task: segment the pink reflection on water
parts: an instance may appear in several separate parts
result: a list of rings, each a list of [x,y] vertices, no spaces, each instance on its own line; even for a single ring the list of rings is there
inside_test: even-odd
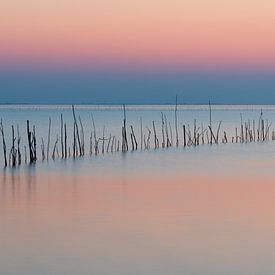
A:
[[[16,267],[29,271],[26,262],[31,266],[39,263],[40,270],[50,265],[53,271],[67,272],[69,267],[73,270],[78,266],[98,274],[112,272],[116,274],[126,274],[131,270],[136,272],[167,274],[173,265],[174,274],[180,274],[184,269],[190,272],[233,272],[237,273],[259,270],[264,266],[269,270],[274,270],[272,259],[275,253],[275,187],[273,174],[251,173],[244,169],[235,173],[210,171],[194,174],[192,170],[173,174],[116,175],[110,174],[101,175],[86,173],[82,174],[72,173],[47,173],[39,171],[32,173],[2,173],[0,188],[1,199],[0,204],[1,225],[0,230],[1,247],[0,252],[1,265],[11,268],[4,260],[11,259],[16,262]],[[66,267],[61,263],[66,261]]]

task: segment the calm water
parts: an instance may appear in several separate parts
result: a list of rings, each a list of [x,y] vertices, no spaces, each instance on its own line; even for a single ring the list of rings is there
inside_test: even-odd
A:
[[[22,145],[27,143],[26,122],[29,118],[31,126],[36,125],[36,131],[39,155],[41,159],[40,147],[42,138],[47,142],[48,128],[49,118],[51,118],[51,141],[50,139],[51,152],[58,134],[60,141],[60,117],[63,113],[64,123],[67,123],[68,133],[68,146],[72,147],[73,137],[73,118],[70,106],[22,106],[0,105],[0,117],[3,121],[8,147],[11,142],[11,125],[19,125]],[[76,117],[80,116],[83,124],[86,139],[85,140],[87,151],[89,147],[89,138],[93,128],[92,123],[92,114],[94,118],[97,135],[103,137],[103,131],[106,138],[113,134],[121,141],[121,129],[123,121],[123,113],[122,106],[76,106]],[[222,120],[220,132],[227,131],[229,135],[235,135],[235,127],[240,127],[241,117],[245,121],[255,119],[257,123],[261,110],[263,110],[264,118],[275,122],[275,106],[234,106],[222,105],[220,106],[212,106],[212,112],[213,130],[216,131],[219,121]],[[126,111],[128,128],[133,125],[139,144],[140,142],[140,121],[142,118],[143,130],[143,134],[148,135],[147,126],[153,133],[152,124],[154,120],[159,138],[161,138],[161,112],[167,117],[167,122],[172,124],[173,136],[175,139],[174,122],[174,106],[166,106],[128,106]],[[209,107],[204,105],[194,106],[190,105],[178,106],[178,127],[180,137],[182,141],[182,124],[190,125],[191,131],[195,120],[197,127],[201,128],[203,123],[204,130],[209,124]],[[0,160],[2,160],[2,146],[0,146]],[[151,137],[151,146],[154,140]]]
[[[24,165],[16,169],[1,169],[0,174],[0,274],[48,274],[109,274],[113,275],[132,274],[275,274],[275,238],[275,143],[271,141],[263,144],[230,144],[184,148],[108,154],[76,160],[40,162],[35,166]],[[71,121],[70,110],[64,107],[42,107],[22,108],[0,107],[0,114],[6,126],[19,123],[24,128],[26,118],[37,124],[39,135],[45,136],[49,114],[57,133],[59,125],[59,117],[61,110],[66,120]],[[232,129],[240,123],[240,111],[244,117],[252,119],[258,117],[261,107],[269,120],[275,117],[275,108],[262,106],[224,106],[216,108],[213,114],[214,123],[223,119],[224,127]],[[77,110],[86,126],[90,125],[90,114],[93,113],[99,130],[104,124],[114,134],[121,125],[122,113],[120,108],[87,108]],[[149,125],[153,119],[159,123],[161,110],[173,121],[173,110],[166,107],[134,108],[127,111],[130,123],[138,125],[140,117]],[[194,118],[207,124],[209,111],[204,106],[194,107],[186,106],[179,111],[180,123],[192,122]]]

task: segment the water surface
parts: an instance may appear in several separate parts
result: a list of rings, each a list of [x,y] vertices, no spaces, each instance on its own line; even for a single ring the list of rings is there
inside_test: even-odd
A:
[[[96,275],[153,274],[275,274],[274,258],[275,254],[275,144],[271,141],[266,143],[206,145],[198,147],[164,149],[100,155],[98,157],[40,162],[33,166],[26,165],[13,169],[2,169],[0,173],[0,274],[20,274],[24,275],[41,274],[92,274]],[[219,118],[233,125],[239,123],[240,110],[220,110]],[[150,121],[155,110],[141,110],[133,113],[133,120],[143,115],[145,120]],[[114,120],[120,121],[121,110],[98,111],[107,118],[111,117],[109,112],[118,112]],[[39,120],[43,115],[46,123],[49,112],[47,108],[45,113],[36,110],[40,116],[32,116],[34,120]],[[10,122],[19,119],[20,110],[13,112],[9,109],[11,113]],[[242,109],[243,113],[247,112],[257,117],[260,110]],[[194,114],[201,114],[201,118],[206,120],[207,111],[193,110]],[[22,120],[27,117],[26,110],[21,111]],[[3,111],[6,118],[10,115]],[[172,119],[173,110],[169,111]]]

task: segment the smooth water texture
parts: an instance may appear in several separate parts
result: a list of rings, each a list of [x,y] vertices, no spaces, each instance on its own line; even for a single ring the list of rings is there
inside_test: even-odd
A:
[[[107,154],[79,159],[40,161],[35,165],[26,165],[13,169],[2,169],[0,173],[0,274],[32,274],[92,274],[96,275],[157,274],[275,274],[275,236],[275,146],[274,141],[263,143],[207,145],[197,147],[161,149],[155,150]],[[38,123],[42,135],[46,132],[48,116],[51,115],[58,131],[60,108],[17,108],[8,107],[0,109],[6,125],[19,123],[23,126],[27,117]],[[235,127],[239,124],[240,112],[249,119],[257,118],[261,108],[271,120],[275,113],[273,107],[243,107],[228,106],[213,111],[214,122],[223,120],[225,126]],[[95,114],[98,127],[105,121],[106,128],[116,132],[116,126],[121,126],[121,109],[77,109],[81,114],[84,122],[88,125],[91,111]],[[138,121],[141,116],[145,123],[158,119],[161,111],[166,112],[172,122],[173,116],[173,109],[158,108],[140,108],[129,110],[129,121]],[[180,121],[197,119],[208,123],[208,108],[194,108],[180,110]],[[69,110],[62,108],[66,120],[71,119]]]

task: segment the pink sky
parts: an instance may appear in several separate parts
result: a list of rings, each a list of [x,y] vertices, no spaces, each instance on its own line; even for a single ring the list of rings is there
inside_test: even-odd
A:
[[[57,1],[51,0],[10,0],[2,3],[0,13],[0,59],[6,63],[34,63],[62,65],[76,63],[80,66],[88,66],[92,64],[112,66],[117,64],[131,66],[201,66],[214,66],[275,67],[275,1],[243,0],[195,0],[191,1],[183,0],[105,0],[61,0]]]

